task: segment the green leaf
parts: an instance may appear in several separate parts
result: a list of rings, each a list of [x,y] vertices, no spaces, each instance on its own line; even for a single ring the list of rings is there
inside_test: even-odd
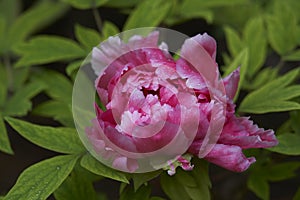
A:
[[[300,200],[300,187],[299,187],[294,197],[293,196],[293,200]]]
[[[286,162],[282,163],[276,164],[275,165],[273,164],[265,168],[265,172],[266,176],[269,181],[280,181],[284,180],[289,179],[296,176],[297,175],[296,171],[300,166],[300,162]]]
[[[87,52],[89,52],[91,51],[93,47],[97,46],[100,42],[101,41],[101,37],[99,33],[96,30],[85,27],[78,24],[76,25],[75,26],[75,35],[78,41],[86,48]]]
[[[115,170],[101,163],[89,154],[85,154],[81,160],[81,166],[94,173],[98,175],[100,175],[109,178],[126,183],[129,183],[125,173]]]
[[[229,1],[221,0],[212,0],[208,1],[204,0],[186,0],[184,1],[185,11],[187,12],[191,12],[194,10],[201,8],[209,8],[218,7],[231,6],[236,5],[243,4],[247,2],[246,0],[233,0]]]
[[[246,25],[244,30],[243,39],[244,37],[244,42],[247,46],[249,51],[249,58],[248,65],[247,74],[251,77],[261,68],[264,63],[266,58],[267,48],[267,42],[263,19],[260,17],[255,17],[257,18],[252,18]]]
[[[145,0],[139,4],[136,8],[130,15],[124,26],[123,30],[129,30],[134,28],[143,27],[154,27],[159,25],[168,13],[168,12],[171,7],[172,2],[170,1],[158,0]]]
[[[45,117],[50,117],[59,122],[65,126],[70,127],[74,127],[74,123],[72,114],[71,109],[69,105],[63,102],[52,100],[40,104],[36,107],[35,108],[32,113],[33,114]]]
[[[44,70],[40,73],[38,73],[34,75],[35,80],[38,80],[42,84],[46,85],[46,89],[45,90],[48,96],[55,100],[61,101],[71,105],[72,99],[72,94],[73,86],[70,80],[65,76],[58,72],[51,70]]]
[[[32,107],[32,103],[30,99],[35,96],[42,91],[45,87],[44,85],[40,84],[36,84],[36,82],[32,82],[17,90],[15,93],[6,103],[3,111],[4,115],[9,116],[22,116],[26,114],[31,108]]]
[[[247,183],[248,188],[252,191],[260,198],[264,200],[268,200],[269,198],[270,193],[269,190],[269,185],[265,178],[260,174],[252,173],[249,177]]]
[[[66,68],[66,72],[68,76],[73,77],[71,78],[75,77],[76,73],[75,75],[75,71],[79,69],[83,62],[82,60],[77,60],[79,61],[74,61],[69,64]]]
[[[60,0],[62,1],[69,4],[74,7],[80,9],[87,9],[95,7],[95,8],[100,6],[106,3],[109,0]]]
[[[162,174],[161,179],[161,184],[164,191],[170,198],[175,200],[180,199],[187,199],[188,196],[190,200],[191,199],[204,200],[210,199],[210,193],[209,189],[211,185],[208,175],[208,166],[206,162],[195,159],[195,168],[189,172],[179,169],[173,177],[169,176],[165,174]]]
[[[298,50],[300,49],[296,50],[287,55],[283,56],[283,60],[286,61],[299,61],[300,59],[300,50]]]
[[[20,11],[20,1],[18,0],[1,0],[0,3],[0,11],[1,15],[7,23],[8,24],[12,24],[15,19]]]
[[[58,156],[40,162],[31,166],[24,171],[22,173],[19,177],[16,183],[13,187],[8,193],[5,198],[5,200],[29,200],[27,199],[36,200],[40,200],[45,199],[53,193],[61,184],[65,180],[72,170],[79,156],[71,155],[65,155],[63,156]]]
[[[64,182],[55,192],[54,195],[56,200],[81,200],[85,199],[92,200],[97,200],[97,194],[93,186],[93,180],[88,177],[92,176],[85,170],[81,168],[81,170],[78,170],[79,167],[75,168],[71,174]]]
[[[148,200],[150,196],[151,192],[151,188],[148,184],[148,186],[144,186],[140,187],[137,191],[134,191],[134,189],[128,185],[122,192],[120,196],[120,200],[139,200],[143,199],[144,200]]]
[[[82,144],[78,136],[76,129],[70,128],[56,128],[45,126],[36,125],[31,123],[16,119],[12,118],[6,117],[6,121],[21,135],[28,140],[37,145],[50,150],[62,153],[71,154],[76,154],[81,153],[86,151]]]
[[[289,155],[300,155],[300,135],[298,134],[294,134],[288,133],[286,134],[278,135],[277,138],[279,142],[280,143],[276,146],[271,148],[268,148],[268,150],[282,154]]]
[[[139,0],[125,0],[127,1],[121,0],[109,0],[109,2],[108,0],[106,4],[105,2],[105,6],[108,7],[113,7],[120,8],[131,7],[139,3],[141,1]]]
[[[142,185],[155,178],[161,174],[163,172],[160,170],[158,170],[156,171],[144,173],[140,173],[142,174],[138,173],[132,174],[132,177],[134,185],[134,190],[137,191],[141,185]]]
[[[66,11],[67,7],[66,5],[59,2],[47,1],[40,1],[40,2],[25,12],[19,17],[17,19],[10,27],[9,31],[8,32],[8,38],[7,38],[10,47],[14,46],[20,43],[21,42],[29,35],[33,32],[44,27],[59,18]]]
[[[1,112],[0,114],[0,151],[2,151],[9,154],[13,154],[13,151],[10,144],[6,129],[4,121]]]
[[[4,18],[0,15],[0,56],[5,50],[5,41],[6,37],[5,39],[6,29],[6,22]]]
[[[297,20],[294,14],[291,9],[287,4],[280,1],[276,1],[276,2],[273,9],[273,14],[266,17],[267,26],[268,32],[268,36],[270,44],[275,51],[281,55],[284,55],[290,51],[297,46],[297,37],[298,37],[296,28],[297,26]]]
[[[287,86],[298,77],[300,69],[296,69],[289,72],[281,77],[274,80],[266,84],[259,89],[252,92],[245,97],[240,106],[239,109],[240,112],[259,113],[276,112],[293,110],[300,109],[300,104],[289,100],[300,95],[299,86]]]
[[[15,91],[19,89],[24,87],[26,80],[27,80],[30,73],[30,68],[11,68],[11,73],[13,74],[12,89],[14,91]]]
[[[60,61],[74,59],[84,57],[86,56],[86,52],[75,42],[69,39],[58,36],[51,36],[41,35],[35,37],[28,42],[19,45],[15,48],[15,52],[21,55],[21,57],[16,64],[16,67],[34,65],[43,64]]]
[[[0,107],[1,109],[4,104],[6,100],[8,90],[8,86],[7,73],[3,65],[0,62]]]
[[[226,41],[228,46],[228,48],[232,56],[234,57],[238,56],[238,55],[241,51],[242,50],[244,45],[241,39],[236,31],[228,26],[227,25],[224,29],[226,37]]]
[[[103,39],[104,40],[106,40],[108,37],[113,36],[119,33],[120,32],[117,26],[112,23],[108,21],[105,21],[103,27],[102,31]]]

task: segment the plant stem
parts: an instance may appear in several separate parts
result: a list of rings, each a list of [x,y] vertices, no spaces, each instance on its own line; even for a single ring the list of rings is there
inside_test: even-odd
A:
[[[93,2],[93,5],[92,10],[95,21],[98,29],[101,34],[102,32],[102,21],[98,10],[95,4],[95,2]]]

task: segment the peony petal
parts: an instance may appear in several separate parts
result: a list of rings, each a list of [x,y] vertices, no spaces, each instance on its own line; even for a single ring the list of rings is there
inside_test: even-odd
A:
[[[213,59],[214,61],[216,58],[216,51],[217,45],[215,39],[207,34],[207,33],[202,34],[204,35],[199,34],[193,37],[193,39],[197,41],[207,52]]]
[[[221,134],[219,141],[221,143],[229,145],[237,145],[244,149],[253,148],[266,148],[270,147],[275,146],[279,143],[278,142],[274,134],[274,131],[270,130],[265,130],[261,128],[258,128],[258,126],[253,124],[253,121],[249,120],[249,118],[245,117],[239,117],[232,116],[225,125]]]
[[[232,100],[234,97],[237,91],[238,87],[238,85],[240,77],[240,68],[237,69],[233,71],[233,72],[223,79],[223,81],[228,99]]]
[[[136,160],[132,159],[122,156],[115,158],[115,160],[113,162],[112,166],[117,169],[123,171],[132,173],[136,171],[138,168],[138,164]]]
[[[242,172],[248,169],[250,165],[256,161],[254,157],[246,158],[242,151],[242,150],[243,149],[238,146],[230,145],[219,144],[215,144],[214,148],[208,153],[204,159],[215,164],[232,171],[238,172]],[[189,152],[195,155],[198,155],[198,152],[202,144],[202,142],[198,141],[192,144],[189,150]]]

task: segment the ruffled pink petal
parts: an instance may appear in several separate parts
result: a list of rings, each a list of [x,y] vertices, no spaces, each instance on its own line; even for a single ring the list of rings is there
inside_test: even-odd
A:
[[[240,77],[240,68],[238,68],[226,77],[223,80],[223,81],[225,88],[227,97],[231,100],[233,99],[235,95],[238,88],[238,85]]]
[[[225,125],[221,134],[219,141],[220,142],[224,144],[231,145],[237,145],[244,149],[253,148],[266,148],[274,146],[276,146],[278,143],[273,130],[265,130],[261,128],[258,128],[258,126],[253,124],[253,121],[249,120],[249,118],[247,117],[239,117],[232,116]]]
[[[215,144],[215,145],[211,151],[204,157],[204,159],[217,165],[229,170],[237,172],[242,172],[248,169],[250,165],[256,161],[254,157],[246,158],[242,151],[242,150],[243,149],[238,146],[233,145]],[[189,152],[195,155],[198,155],[199,150],[202,144],[202,142],[198,141],[197,142],[193,142],[193,143],[189,149]]]

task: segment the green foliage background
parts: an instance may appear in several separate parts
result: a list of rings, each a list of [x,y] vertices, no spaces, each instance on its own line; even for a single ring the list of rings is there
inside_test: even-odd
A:
[[[8,191],[0,191],[0,199],[11,200],[46,199],[53,193],[56,200],[79,199],[101,200],[108,199],[107,194],[96,191],[92,184],[109,178],[120,182],[119,198],[123,200],[142,199],[160,200],[165,199],[186,199],[205,200],[218,197],[213,188],[215,181],[210,181],[207,162],[195,159],[195,169],[191,172],[178,171],[175,176],[169,177],[165,172],[159,171],[143,174],[128,174],[116,171],[101,164],[90,155],[81,144],[73,124],[71,109],[72,86],[76,72],[83,60],[92,48],[107,38],[121,31],[139,27],[152,26],[176,27],[194,20],[200,20],[207,25],[205,30],[195,28],[199,33],[207,31],[216,38],[219,44],[223,44],[221,55],[218,59],[224,76],[241,65],[241,80],[239,88],[239,94],[236,98],[239,115],[251,115],[284,113],[286,117],[275,132],[280,144],[272,149],[247,151],[246,154],[256,156],[257,161],[248,171],[237,175],[244,177],[240,190],[232,199],[244,199],[255,194],[256,198],[266,200],[271,198],[270,183],[277,182],[284,183],[288,180],[299,180],[300,156],[300,88],[299,80],[300,47],[300,2],[296,0],[208,0],[55,0],[36,1],[24,10],[20,0],[0,0],[0,152],[13,155],[13,150],[5,127],[10,126],[26,139],[38,146],[59,153],[56,157],[44,160],[29,167],[22,172],[13,187]],[[65,17],[71,10],[84,10],[94,16],[97,29],[83,26],[76,22],[72,26],[75,39],[52,34],[45,35],[38,32]],[[108,8],[129,17],[121,27],[111,21],[101,21],[101,8]],[[30,116],[39,116],[52,119],[60,124],[60,128],[34,124],[26,121]],[[47,95],[48,99],[32,107],[32,99],[39,94]],[[160,193],[155,196],[151,192],[160,179]],[[300,199],[300,187],[287,198]],[[57,64],[62,67],[59,71],[50,68]]]

